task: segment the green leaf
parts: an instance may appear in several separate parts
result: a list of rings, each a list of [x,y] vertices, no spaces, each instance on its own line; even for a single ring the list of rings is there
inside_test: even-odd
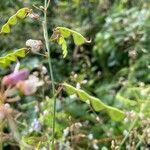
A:
[[[70,95],[76,94],[79,98],[81,101],[86,102],[86,103],[91,105],[92,106],[94,110],[98,112],[102,110],[106,111],[111,118],[116,121],[119,121],[124,119],[125,115],[126,114],[122,111],[116,108],[109,106],[105,104],[99,99],[90,95],[84,91],[80,89],[78,89],[66,83],[64,83],[63,86],[64,86],[64,90]]]
[[[25,54],[26,48],[22,48],[20,49],[19,49],[6,55],[2,57],[0,57],[0,66],[2,67],[6,67],[10,65],[10,63],[16,61],[17,57],[21,57],[19,58],[25,57]]]

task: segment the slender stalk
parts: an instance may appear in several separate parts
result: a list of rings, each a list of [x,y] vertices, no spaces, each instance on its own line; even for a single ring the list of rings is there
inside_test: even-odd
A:
[[[48,59],[50,74],[51,79],[52,83],[52,92],[54,101],[53,106],[53,124],[52,129],[53,127],[52,138],[52,144],[51,149],[54,150],[54,146],[55,134],[55,128],[56,112],[56,105],[55,90],[54,79],[53,75],[53,71],[52,67],[51,58],[50,48],[48,35],[47,24],[47,9],[49,5],[50,1],[45,0],[44,3],[44,8],[45,8],[44,12],[44,16],[43,27],[44,37],[46,49],[48,53]]]
[[[0,150],[3,150],[3,134],[2,136],[3,132],[3,122],[1,122],[0,125]]]
[[[131,131],[134,127],[138,120],[138,115],[133,122],[130,127],[127,135],[125,136],[120,145],[120,150],[121,148],[125,142],[128,138]]]

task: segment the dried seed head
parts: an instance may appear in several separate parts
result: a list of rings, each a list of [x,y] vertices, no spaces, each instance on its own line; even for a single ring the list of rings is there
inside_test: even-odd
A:
[[[27,15],[32,19],[37,20],[39,20],[40,16],[37,14],[32,12]]]
[[[43,44],[41,40],[36,40],[30,39],[26,41],[26,46],[31,48],[31,52],[35,53],[40,51],[40,50],[43,46]]]
[[[47,68],[44,66],[42,66],[42,73],[45,74],[47,73]]]
[[[68,136],[69,132],[69,127],[68,127],[64,129],[63,132],[63,137],[64,137]]]
[[[93,138],[93,134],[90,133],[88,136],[89,141],[90,140],[93,140],[94,136]]]
[[[7,103],[5,104],[0,105],[0,121],[1,121],[5,118],[6,118],[7,115],[12,113],[13,110],[11,109],[9,104]]]
[[[134,50],[132,50],[128,52],[128,56],[132,59],[136,59],[137,56],[137,52]]]

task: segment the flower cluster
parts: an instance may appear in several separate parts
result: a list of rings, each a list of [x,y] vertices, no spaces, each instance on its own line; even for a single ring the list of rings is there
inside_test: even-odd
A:
[[[41,86],[42,84],[42,83],[39,79],[39,78],[34,75],[29,75],[29,71],[27,69],[24,69],[20,70],[16,72],[14,72],[6,76],[2,79],[2,84],[7,87],[9,86],[14,88],[18,90],[24,94],[25,95],[29,95],[34,94],[37,90],[38,86]]]

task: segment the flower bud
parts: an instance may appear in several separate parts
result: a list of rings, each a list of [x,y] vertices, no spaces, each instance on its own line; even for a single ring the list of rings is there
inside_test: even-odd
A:
[[[25,95],[30,95],[34,94],[37,90],[37,87],[40,85],[39,78],[35,77],[37,76],[31,75],[30,75],[28,80],[20,81],[17,83],[16,87]]]
[[[33,83],[27,80],[25,81],[19,81],[17,84],[17,88],[25,95],[31,95],[35,93],[37,89],[36,85],[35,87]]]
[[[26,46],[31,48],[31,51],[34,53],[39,52],[43,45],[42,41],[40,40],[36,40],[30,39],[26,41]]]
[[[27,78],[29,74],[29,71],[27,69],[24,69],[20,70],[17,72],[12,73],[6,76],[2,79],[2,84],[4,85],[8,85],[6,86],[11,85],[15,85],[18,81],[23,80]]]
[[[39,20],[40,16],[38,14],[31,12],[33,13],[29,13],[28,15],[31,19],[38,20]]]

